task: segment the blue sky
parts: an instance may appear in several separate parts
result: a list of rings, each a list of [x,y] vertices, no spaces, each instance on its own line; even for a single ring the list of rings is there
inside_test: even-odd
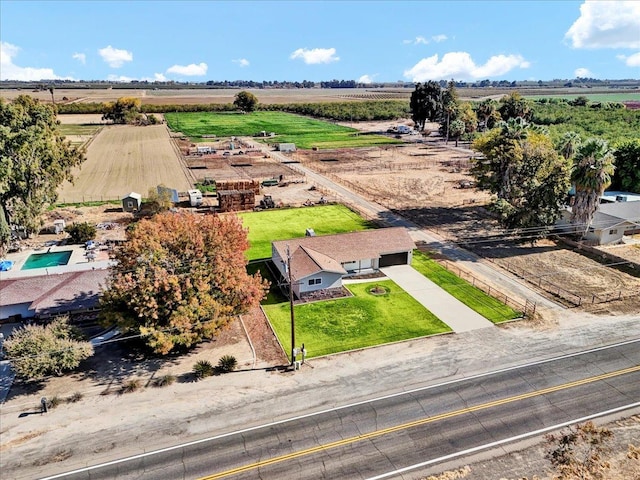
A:
[[[347,1],[330,0],[246,1],[92,0],[60,1],[0,0],[0,79],[31,80],[62,78],[81,80],[167,80],[200,82],[210,80],[358,80],[364,82],[424,81],[432,79],[481,80],[543,80],[588,77],[604,79],[640,79],[640,0],[622,1],[502,0],[435,1],[373,0]]]

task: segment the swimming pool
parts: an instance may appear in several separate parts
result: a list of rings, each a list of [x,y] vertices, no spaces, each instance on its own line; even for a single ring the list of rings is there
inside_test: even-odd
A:
[[[66,251],[31,254],[27,259],[21,269],[22,270],[26,270],[31,269],[65,265],[67,264],[71,256],[72,252],[71,250],[66,250]]]

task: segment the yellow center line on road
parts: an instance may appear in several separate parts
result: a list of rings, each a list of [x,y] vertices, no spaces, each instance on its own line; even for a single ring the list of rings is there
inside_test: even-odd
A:
[[[640,365],[560,385],[473,406],[411,422],[340,440],[264,460],[200,478],[199,480],[213,480],[263,467],[330,449],[377,437],[418,426],[498,406],[575,387],[638,371],[640,371]]]

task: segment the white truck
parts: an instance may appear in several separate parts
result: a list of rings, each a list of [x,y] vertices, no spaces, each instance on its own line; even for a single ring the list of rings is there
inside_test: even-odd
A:
[[[203,196],[201,191],[196,189],[194,190],[188,190],[190,205],[193,207],[201,206],[203,202]]]

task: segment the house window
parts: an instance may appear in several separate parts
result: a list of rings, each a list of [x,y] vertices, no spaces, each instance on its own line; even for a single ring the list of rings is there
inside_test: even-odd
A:
[[[321,278],[313,278],[308,280],[308,284],[309,286],[316,285],[320,285],[321,283]]]
[[[617,234],[618,230],[617,232],[617,229],[613,229],[609,230],[609,235],[612,235]]]

